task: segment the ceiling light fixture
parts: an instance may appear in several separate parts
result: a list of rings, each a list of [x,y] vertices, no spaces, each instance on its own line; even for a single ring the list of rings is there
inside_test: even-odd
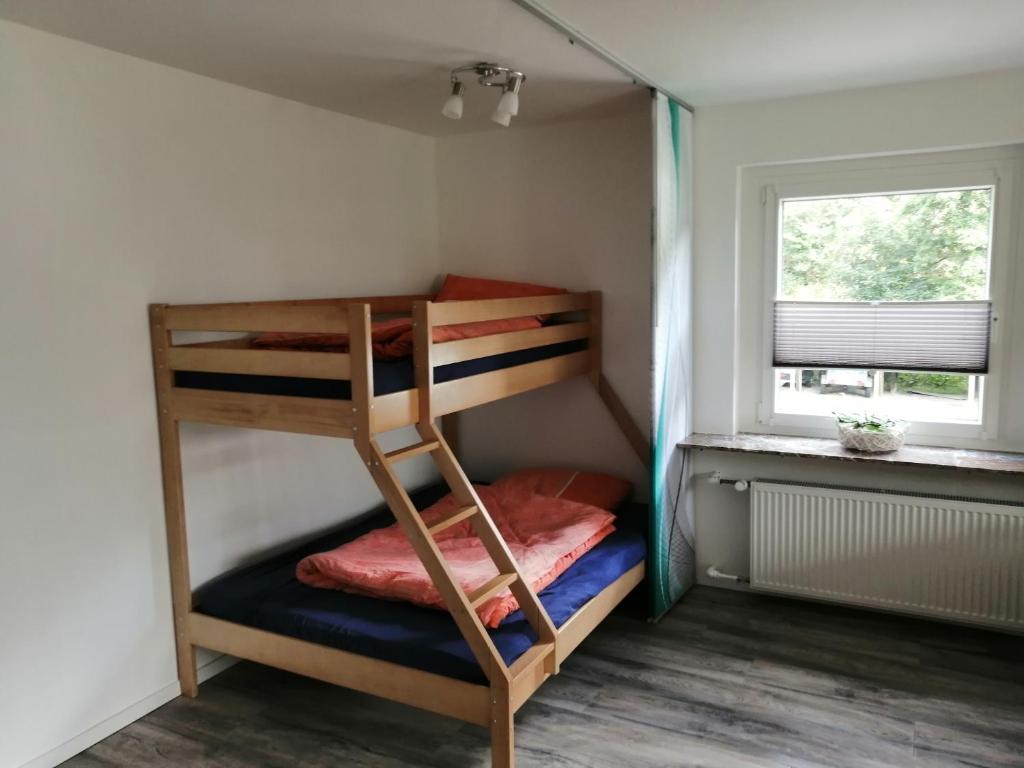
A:
[[[461,119],[463,112],[463,95],[465,91],[465,87],[463,83],[457,80],[452,82],[451,94],[446,100],[442,110],[442,114],[449,119]]]
[[[459,74],[471,72],[477,76],[479,85],[502,88],[502,93],[491,119],[496,123],[505,127],[509,126],[512,117],[519,113],[519,91],[526,77],[522,72],[493,63],[482,62],[461,67],[452,70],[450,75],[451,91],[444,104],[441,114],[450,119],[461,119],[463,112],[463,97],[466,85],[459,79]]]
[[[510,75],[505,86],[497,107],[496,112],[505,113],[515,117],[518,113],[519,105],[518,93],[520,89],[524,78],[518,74]]]

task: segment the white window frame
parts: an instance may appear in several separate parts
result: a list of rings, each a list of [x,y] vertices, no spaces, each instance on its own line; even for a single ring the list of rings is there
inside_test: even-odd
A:
[[[761,314],[763,328],[760,395],[756,415],[759,431],[828,437],[835,436],[834,419],[828,416],[779,413],[775,412],[775,370],[773,366],[774,307],[780,282],[782,205],[783,200],[991,187],[993,192],[990,246],[989,297],[992,303],[992,328],[989,373],[981,377],[981,421],[977,424],[946,422],[913,422],[908,432],[909,441],[927,444],[956,446],[997,440],[1005,351],[1008,324],[1004,320],[1008,287],[1012,278],[1012,225],[1014,193],[1013,184],[1017,161],[1010,157],[976,160],[955,160],[915,164],[911,158],[886,167],[877,167],[878,161],[842,161],[829,164],[830,170],[814,172],[815,163],[776,168],[777,174],[759,175],[763,213],[763,303]],[[963,156],[963,151],[949,154]]]

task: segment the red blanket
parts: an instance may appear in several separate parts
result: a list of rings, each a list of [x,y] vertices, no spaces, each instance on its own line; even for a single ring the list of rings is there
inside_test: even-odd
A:
[[[573,562],[614,531],[614,516],[606,510],[564,499],[535,495],[518,483],[501,483],[476,489],[529,583],[537,593],[563,573]],[[408,601],[422,606],[444,608],[444,602],[398,524],[369,533],[328,552],[308,556],[297,565],[297,578],[305,584],[389,599]],[[434,537],[463,590],[471,593],[498,574],[495,567],[467,520],[453,526]],[[480,605],[477,612],[486,626],[495,627],[519,606],[509,589]],[[459,506],[450,494],[421,514],[428,526],[452,515]]]

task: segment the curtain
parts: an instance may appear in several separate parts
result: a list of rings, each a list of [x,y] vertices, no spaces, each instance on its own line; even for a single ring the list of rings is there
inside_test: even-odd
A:
[[[692,481],[687,452],[675,446],[691,432],[692,353],[692,115],[684,108],[660,94],[653,95],[655,174],[655,206],[653,258],[653,400],[653,452],[648,574],[654,619],[660,617],[696,582],[695,529]]]

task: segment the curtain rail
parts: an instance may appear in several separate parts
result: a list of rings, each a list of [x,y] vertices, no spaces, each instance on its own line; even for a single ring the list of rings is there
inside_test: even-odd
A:
[[[658,84],[609,51],[578,29],[572,26],[546,7],[540,0],[511,0],[517,5],[521,7],[567,37],[571,44],[578,44],[629,77],[636,83],[650,88],[663,94],[668,98],[676,102],[690,113],[694,113],[694,107],[667,88]]]

